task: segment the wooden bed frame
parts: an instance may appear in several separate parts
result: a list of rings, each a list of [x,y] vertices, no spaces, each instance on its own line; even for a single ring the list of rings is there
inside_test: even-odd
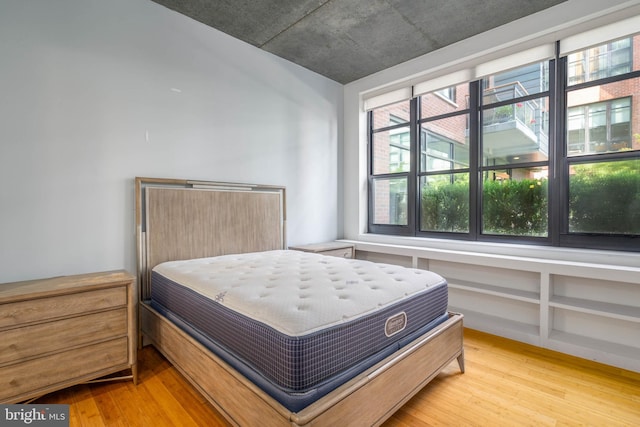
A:
[[[234,425],[246,426],[375,425],[381,424],[455,359],[464,373],[462,314],[450,313],[448,320],[320,399],[297,413],[291,412],[198,342],[145,303],[150,295],[150,271],[156,265],[165,261],[280,249],[286,248],[285,189],[281,187],[151,178],[136,178],[136,232],[138,245],[138,282],[140,286],[140,335],[144,341],[152,344]]]

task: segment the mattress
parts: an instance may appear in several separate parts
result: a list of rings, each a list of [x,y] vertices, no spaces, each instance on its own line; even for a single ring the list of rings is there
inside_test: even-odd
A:
[[[371,366],[445,319],[448,300],[447,283],[442,277],[428,271],[372,262],[339,258],[305,252],[281,250],[170,262],[158,265],[152,270],[151,305],[247,376],[290,410],[298,410],[341,384],[357,373]]]

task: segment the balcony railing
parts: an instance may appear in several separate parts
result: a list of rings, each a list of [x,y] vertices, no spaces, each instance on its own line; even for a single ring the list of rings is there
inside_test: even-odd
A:
[[[517,121],[537,134],[541,126],[545,126],[545,122],[542,118],[542,106],[535,100],[522,101],[485,110],[483,121],[483,126],[488,126],[496,124]],[[484,96],[484,104],[499,102],[505,100],[519,98],[528,94],[525,88],[518,82],[514,82],[486,89]]]

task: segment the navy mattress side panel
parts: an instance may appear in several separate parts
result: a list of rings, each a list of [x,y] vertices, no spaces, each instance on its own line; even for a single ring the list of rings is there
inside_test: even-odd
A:
[[[347,370],[379,352],[384,351],[447,313],[448,290],[445,282],[411,298],[359,319],[304,336],[292,337],[234,311],[229,308],[159,274],[152,271],[152,306],[174,314],[200,333],[245,363],[265,378],[283,390],[294,393],[306,393],[327,379]],[[401,311],[406,312],[407,324],[404,330],[388,338],[385,334],[385,322],[392,316]]]
[[[280,403],[291,412],[298,412],[356,376],[392,354],[400,348],[444,322],[450,317],[447,312],[408,336],[400,342],[395,343],[346,370],[325,380],[317,385],[303,392],[296,392],[284,389],[263,376],[247,363],[194,328],[186,322],[160,305],[151,301],[152,305],[159,313],[167,318],[215,354]]]

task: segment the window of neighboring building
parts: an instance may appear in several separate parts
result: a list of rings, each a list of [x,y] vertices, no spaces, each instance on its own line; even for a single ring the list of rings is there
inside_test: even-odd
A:
[[[567,66],[568,78],[568,84],[572,85],[601,79],[627,73],[633,70],[633,49],[632,38],[629,37],[608,43],[569,55]]]
[[[613,249],[640,249],[633,237],[640,237],[640,35],[607,43],[561,57],[495,73],[479,79],[426,93],[409,100],[375,109],[369,113],[370,166],[369,231],[373,233],[459,238],[474,240],[533,242],[545,244]]]
[[[633,148],[631,130],[631,96],[619,99],[579,106],[569,107],[567,111],[567,140],[568,146],[567,151],[569,156],[575,156],[628,150]]]
[[[457,102],[456,101],[456,88],[457,87],[454,86],[446,88],[434,92],[435,94],[440,96],[453,103]]]

